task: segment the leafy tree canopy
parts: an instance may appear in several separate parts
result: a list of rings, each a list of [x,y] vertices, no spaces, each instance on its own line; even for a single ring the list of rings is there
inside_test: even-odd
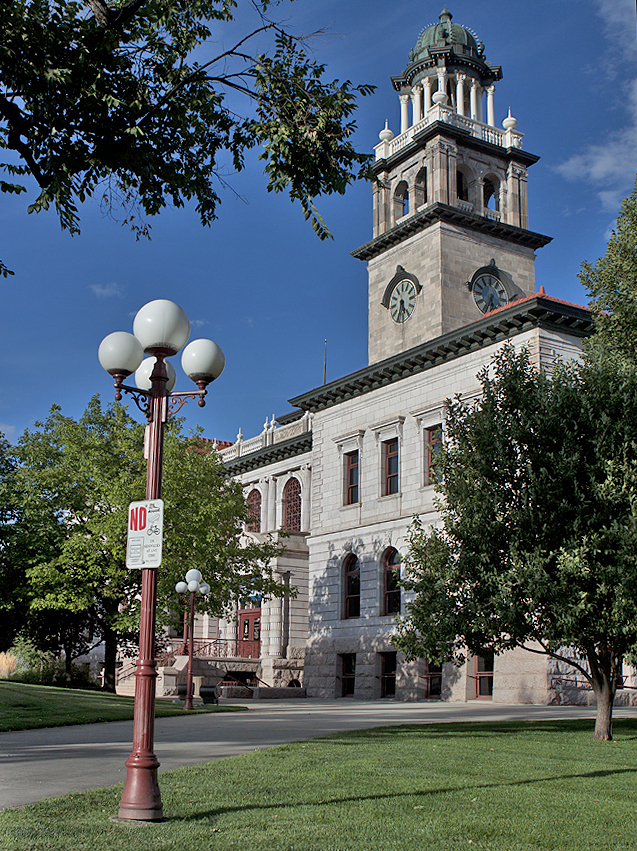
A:
[[[446,441],[439,462],[440,527],[427,529],[417,522],[412,529],[404,586],[415,595],[408,605],[396,643],[411,657],[423,657],[435,662],[462,661],[466,650],[476,655],[521,647],[566,661],[591,683],[597,698],[596,738],[610,738],[612,704],[623,660],[637,661],[637,371],[617,358],[555,365],[550,376],[534,367],[527,352],[505,347],[481,375],[482,398],[468,407],[461,399],[447,402]]]
[[[595,313],[596,333],[587,345],[592,353],[615,352],[630,363],[637,363],[637,182],[631,196],[624,199],[614,229],[611,234],[605,254],[593,264],[584,261],[579,275],[580,281],[586,288],[591,299],[591,306]]]
[[[372,87],[324,80],[325,67],[309,56],[302,41],[267,17],[273,0],[110,0],[20,0],[0,4],[0,147],[16,152],[19,157],[1,165],[7,179],[0,180],[2,192],[20,193],[27,190],[18,178],[31,174],[41,191],[28,210],[37,212],[54,204],[63,229],[79,230],[78,203],[99,192],[109,210],[120,203],[137,234],[147,231],[136,212],[155,215],[168,203],[178,207],[193,199],[203,225],[215,219],[225,167],[243,170],[245,150],[261,146],[269,191],[286,191],[299,202],[320,238],[330,236],[313,203],[318,195],[344,191],[355,178],[368,175],[369,156],[355,152],[351,142],[356,96],[370,94]],[[260,25],[226,48],[217,46],[220,28],[232,21],[240,2],[257,10]],[[251,46],[262,33],[270,33],[273,43],[269,56],[253,50]],[[245,97],[245,115],[237,114],[237,98],[228,104],[229,92]]]
[[[64,646],[66,656],[85,652],[87,632],[105,642],[108,683],[113,687],[116,648],[138,629],[141,572],[125,567],[128,504],[144,497],[146,471],[143,456],[143,427],[135,422],[118,403],[103,409],[95,396],[79,422],[64,416],[55,406],[46,421],[22,436],[15,451],[18,462],[16,480],[24,514],[22,526],[23,539],[28,541],[21,551],[32,616],[36,623],[43,612],[75,617],[75,631],[65,624],[67,642],[76,637],[77,650]],[[159,573],[158,624],[172,623],[182,606],[173,587],[191,567],[199,568],[212,589],[207,598],[198,598],[198,608],[216,616],[247,594],[281,593],[281,586],[274,576],[272,561],[282,548],[269,538],[262,545],[245,539],[243,531],[248,512],[240,485],[226,477],[216,452],[203,451],[201,438],[183,436],[179,421],[172,423],[165,440],[163,497],[165,504],[164,551]]]

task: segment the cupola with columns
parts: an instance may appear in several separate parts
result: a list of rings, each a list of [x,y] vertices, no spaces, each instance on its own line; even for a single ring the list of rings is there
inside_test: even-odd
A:
[[[503,78],[501,68],[487,62],[483,44],[470,29],[452,22],[452,15],[445,7],[438,22],[424,29],[410,53],[407,68],[391,81],[400,98],[400,133],[396,136],[386,122],[375,150],[374,169],[378,179],[373,198],[373,240],[352,253],[369,264],[369,362],[375,362],[479,319],[482,313],[535,291],[534,266],[535,250],[551,240],[528,229],[527,170],[539,158],[522,150],[522,136],[509,108],[500,128],[496,126],[495,83]]]

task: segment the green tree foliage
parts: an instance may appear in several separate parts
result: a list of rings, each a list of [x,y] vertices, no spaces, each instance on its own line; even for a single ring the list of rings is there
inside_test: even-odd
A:
[[[37,624],[43,616],[54,614],[55,627],[39,643],[63,648],[68,663],[86,651],[91,640],[105,644],[106,687],[113,689],[117,647],[132,638],[138,626],[141,572],[125,566],[128,503],[145,497],[146,464],[143,458],[143,427],[135,422],[121,405],[113,404],[103,410],[96,396],[77,423],[54,407],[46,421],[22,436],[16,449],[17,464],[16,481],[22,507],[22,555],[32,623]],[[244,539],[243,525],[248,513],[240,484],[226,478],[215,452],[203,451],[201,438],[184,436],[177,421],[166,434],[164,460],[165,541],[163,562],[159,571],[158,624],[173,623],[182,605],[173,587],[189,567],[199,567],[212,589],[209,597],[198,601],[200,609],[217,615],[246,593],[279,593],[281,587],[273,575],[272,560],[282,549],[269,539],[261,545]]]
[[[567,662],[590,682],[597,698],[596,738],[610,739],[613,700],[623,661],[635,662],[637,650],[637,372],[619,359],[593,359],[583,364],[555,364],[550,376],[534,367],[526,350],[518,354],[507,346],[481,374],[482,398],[468,407],[459,399],[447,402],[446,441],[440,457],[440,527],[427,530],[417,521],[412,528],[404,586],[415,595],[407,607],[396,644],[412,658],[461,662],[467,650],[477,656],[490,649],[496,654],[520,646]]]
[[[10,444],[4,435],[0,432],[0,622],[3,626],[0,630],[0,651],[8,650],[23,623],[27,605],[26,594],[22,575],[16,570],[15,559],[18,543],[16,535],[18,522],[21,514],[15,479],[16,463]]]
[[[62,227],[77,232],[79,221],[77,204],[98,193],[109,210],[121,203],[126,211],[126,220],[138,233],[146,231],[137,214],[155,215],[168,203],[178,207],[193,200],[203,225],[215,219],[225,169],[243,170],[246,150],[261,146],[269,191],[286,191],[299,202],[320,238],[330,236],[315,208],[313,199],[324,193],[343,192],[350,182],[368,173],[369,156],[355,152],[351,142],[356,96],[369,94],[372,87],[324,81],[325,67],[309,57],[303,43],[267,17],[273,0],[115,0],[18,0],[0,4],[0,83],[0,146],[20,156],[2,165],[9,180],[0,181],[0,191],[25,192],[17,177],[32,175],[41,190],[28,211],[38,211],[55,205]],[[239,5],[257,10],[259,25],[226,48],[217,48]],[[268,33],[273,43],[270,55],[262,55],[250,47]]]
[[[631,363],[637,363],[637,182],[631,196],[624,199],[614,229],[611,234],[605,255],[599,258],[594,265],[584,261],[579,275],[580,281],[587,289],[595,315],[596,333],[588,344],[592,352],[602,353],[606,351],[616,352],[624,359]]]

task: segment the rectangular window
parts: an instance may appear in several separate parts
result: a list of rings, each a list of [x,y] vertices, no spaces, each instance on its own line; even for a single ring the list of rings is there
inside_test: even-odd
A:
[[[350,618],[360,617],[360,567],[358,559],[352,554],[347,560],[344,568],[345,574],[345,603],[344,618]]]
[[[357,449],[356,451],[348,452],[345,456],[345,505],[352,505],[359,502],[359,453]]]
[[[437,466],[442,447],[442,426],[439,424],[425,430],[425,471],[424,484],[429,485],[434,484],[438,479],[439,473]]]
[[[425,696],[427,698],[440,698],[442,695],[442,667],[431,663],[427,663],[427,674],[424,676],[426,689]]]
[[[401,589],[399,584],[400,574],[400,568],[392,565],[387,565],[384,571],[384,615],[390,615],[400,613],[401,609]]]
[[[356,654],[342,654],[340,657],[341,661],[342,671],[341,675],[342,685],[341,694],[343,697],[354,696],[355,690],[355,678]]]
[[[474,696],[478,699],[491,699],[493,694],[494,660],[494,653],[491,651],[483,651],[483,655],[474,657],[474,677],[475,689]]]
[[[383,443],[383,469],[384,473],[383,486],[383,495],[389,495],[398,493],[399,487],[399,455],[398,438],[394,438]]]
[[[396,652],[380,653],[381,659],[381,698],[395,697],[396,691],[397,656]]]

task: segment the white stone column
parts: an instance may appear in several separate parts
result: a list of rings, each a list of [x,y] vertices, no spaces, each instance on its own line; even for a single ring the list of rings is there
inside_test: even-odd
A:
[[[283,478],[277,480],[276,497],[276,517],[275,524],[273,528],[278,529],[282,529],[284,525],[284,507],[283,503],[285,487],[289,478],[281,477]]]
[[[282,602],[280,598],[271,598],[266,605],[262,604],[262,614],[261,621],[263,630],[265,626],[267,630],[267,653],[261,653],[271,657],[279,657],[281,654],[281,627],[282,615],[281,606]]]
[[[441,93],[444,95],[444,99],[439,97],[437,100],[435,96],[434,99],[438,104],[443,105],[447,104],[446,84],[446,72],[444,68],[437,68],[438,84],[438,92],[437,94]]]
[[[479,85],[477,80],[472,79],[471,83],[470,96],[470,105],[471,119],[478,121],[478,96]]]
[[[401,114],[401,134],[406,132],[409,127],[409,102],[410,98],[408,94],[400,94]]]
[[[301,531],[310,531],[311,517],[311,473],[309,465],[303,465],[300,472],[300,477],[302,486],[301,495]]]
[[[421,121],[423,117],[422,104],[422,98],[423,90],[422,85],[418,84],[412,89],[412,96],[413,124],[415,125]]]
[[[495,126],[494,109],[494,98],[495,86],[491,85],[486,89],[487,97],[487,124],[490,126]]]
[[[258,489],[261,495],[260,529],[261,533],[267,531],[268,504],[269,490],[267,478],[261,478],[258,483]]]
[[[456,73],[456,107],[458,115],[465,116],[464,99],[464,84],[466,79],[466,75],[461,73]]]
[[[276,483],[276,479],[274,476],[268,478],[268,495],[267,504],[268,508],[267,513],[267,528],[263,531],[270,532],[276,530],[276,494],[277,490]]]
[[[424,79],[424,114],[426,115],[429,110],[431,109],[432,105],[431,76]]]

